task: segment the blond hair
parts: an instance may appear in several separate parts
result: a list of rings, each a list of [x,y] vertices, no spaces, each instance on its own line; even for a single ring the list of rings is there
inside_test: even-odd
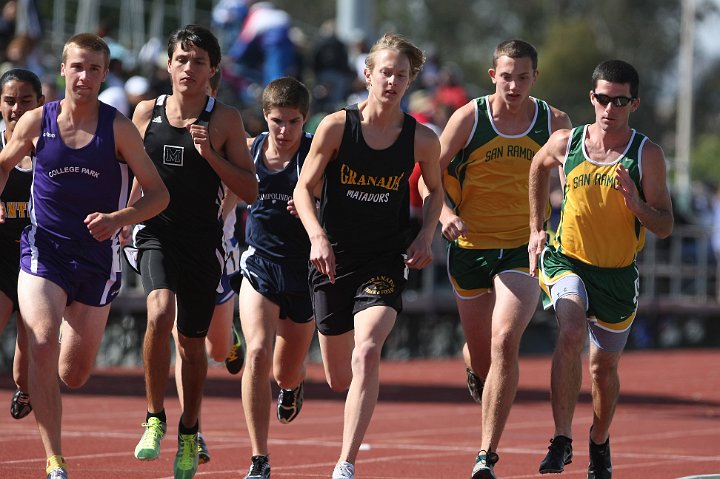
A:
[[[425,56],[423,52],[408,39],[402,35],[386,33],[373,45],[365,61],[366,66],[371,72],[375,65],[375,56],[379,51],[386,50],[393,50],[407,57],[410,64],[410,81],[414,80],[420,72],[425,62]]]
[[[105,58],[105,67],[108,68],[110,57],[110,51],[108,46],[102,38],[93,33],[80,33],[73,36],[65,43],[62,54],[62,63],[66,62],[68,52],[71,45],[81,49],[103,54]]]

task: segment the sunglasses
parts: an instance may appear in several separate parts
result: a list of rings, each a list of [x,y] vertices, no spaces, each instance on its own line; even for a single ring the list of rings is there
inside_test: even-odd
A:
[[[625,107],[635,99],[633,98],[622,96],[613,97],[603,94],[598,94],[594,92],[592,94],[596,101],[602,106],[606,106],[610,103],[617,107]]]

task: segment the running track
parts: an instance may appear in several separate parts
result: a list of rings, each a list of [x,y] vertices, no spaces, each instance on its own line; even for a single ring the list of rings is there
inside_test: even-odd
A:
[[[720,350],[713,350],[626,352],[621,362],[622,392],[611,435],[614,478],[669,479],[702,474],[720,474]],[[469,478],[480,438],[480,408],[471,401],[464,386],[464,368],[458,359],[382,363],[380,400],[355,468],[358,479],[417,478]],[[100,369],[82,390],[64,393],[64,449],[71,479],[172,478],[172,463],[176,446],[178,403],[174,394],[166,403],[170,427],[158,461],[142,463],[131,455],[141,432],[145,408],[141,371],[137,369]],[[306,401],[301,416],[288,426],[271,419],[271,461],[273,478],[329,478],[340,448],[344,395],[332,393],[325,384],[321,367],[312,363],[306,385]],[[502,458],[495,469],[499,479],[540,478],[537,469],[553,431],[548,392],[550,357],[523,357],[519,392],[498,452]],[[212,456],[211,462],[199,467],[197,479],[243,478],[248,468],[250,452],[240,399],[240,377],[229,376],[221,367],[212,367],[209,375],[203,410],[203,428]],[[17,422],[6,412],[0,416],[0,479],[44,478],[44,457],[33,416]],[[562,475],[545,478],[586,478],[588,432],[591,417],[586,367],[574,424],[575,459]],[[8,405],[12,392],[10,379],[0,379],[0,401]]]

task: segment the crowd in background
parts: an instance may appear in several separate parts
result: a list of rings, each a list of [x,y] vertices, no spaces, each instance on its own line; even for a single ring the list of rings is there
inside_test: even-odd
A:
[[[266,129],[259,104],[261,91],[271,80],[283,76],[293,76],[311,88],[312,98],[311,114],[305,129],[312,133],[325,115],[346,105],[362,101],[367,95],[363,71],[369,46],[374,40],[356,32],[350,41],[340,40],[333,18],[326,20],[316,32],[306,33],[294,23],[289,14],[267,1],[241,0],[219,0],[212,11],[212,28],[219,39],[223,53],[222,69],[223,81],[218,97],[241,111],[248,133],[254,136]],[[114,30],[102,22],[95,31],[106,40],[111,50],[109,73],[99,98],[131,118],[135,107],[140,101],[171,92],[167,63],[166,45],[159,39],[151,37],[136,56],[113,38]],[[458,65],[443,60],[439,53],[430,45],[426,50],[426,65],[405,99],[403,108],[421,121],[440,133],[452,113],[471,98]],[[58,56],[42,52],[41,37],[16,33],[17,0],[6,0],[0,15],[0,74],[12,68],[26,68],[40,76],[46,101],[58,99],[63,91],[62,77],[58,73]],[[678,217],[679,223],[696,224],[713,229],[713,248],[715,259],[720,258],[720,194],[716,185],[695,183],[692,193],[692,212]],[[559,211],[560,190],[551,197],[555,211]]]

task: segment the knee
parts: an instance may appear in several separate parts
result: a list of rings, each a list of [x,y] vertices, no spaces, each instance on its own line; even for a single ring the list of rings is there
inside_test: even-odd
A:
[[[354,375],[366,376],[370,371],[376,371],[379,366],[381,353],[381,346],[371,341],[366,341],[355,346],[352,356],[352,370]]]
[[[206,340],[207,353],[214,361],[219,362],[224,362],[227,357],[229,352],[230,352],[230,348],[216,345]]]
[[[591,363],[589,369],[590,375],[593,383],[597,385],[602,390],[607,390],[618,381],[617,370],[616,368],[600,363]]]
[[[493,358],[496,360],[513,360],[518,356],[520,339],[518,334],[514,334],[512,331],[504,330],[492,336],[492,344],[491,349]]]
[[[559,319],[558,345],[566,349],[581,351],[585,344],[585,341],[587,337],[587,326],[585,320],[579,321],[566,319]]]
[[[335,372],[333,372],[326,375],[327,384],[333,392],[338,393],[346,392],[349,388],[352,380],[352,374]]]
[[[198,367],[207,363],[207,358],[204,346],[204,341],[196,341],[189,341],[181,342],[178,353],[181,357],[184,364],[191,367]]]
[[[90,376],[91,368],[80,367],[75,364],[72,368],[68,366],[61,366],[59,370],[59,376],[62,381],[68,388],[77,389],[81,387],[86,383]]]
[[[245,367],[250,370],[259,371],[269,371],[270,369],[272,357],[271,349],[263,344],[248,344],[247,347]]]

